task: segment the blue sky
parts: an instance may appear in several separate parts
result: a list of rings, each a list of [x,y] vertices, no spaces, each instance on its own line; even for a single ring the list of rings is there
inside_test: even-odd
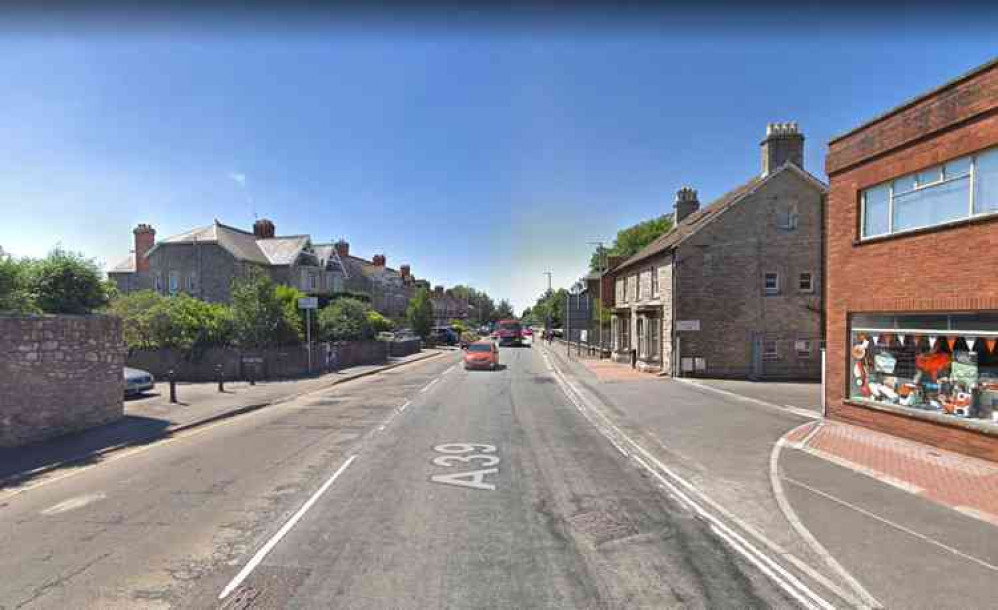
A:
[[[234,29],[163,27],[152,29],[27,28],[0,33],[0,80],[5,84],[0,126],[0,248],[17,255],[42,255],[57,242],[111,265],[128,254],[135,223],[150,222],[162,237],[217,219],[249,229],[255,214],[274,220],[279,233],[310,233],[317,242],[346,238],[360,256],[384,252],[392,266],[410,262],[415,274],[441,284],[465,283],[511,299],[519,311],[547,285],[543,271],[553,271],[555,285],[566,286],[584,272],[591,240],[608,240],[623,226],[669,211],[675,189],[689,183],[707,202],[759,171],[759,144],[768,121],[797,121],[806,134],[806,168],[822,178],[827,139],[995,57],[985,34],[958,19],[940,26],[912,19],[888,31],[812,23],[804,27],[712,28],[705,24],[648,28],[618,23],[602,28],[380,26]]]

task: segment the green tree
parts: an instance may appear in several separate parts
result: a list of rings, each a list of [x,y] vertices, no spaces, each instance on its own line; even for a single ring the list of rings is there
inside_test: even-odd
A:
[[[235,340],[243,347],[262,347],[300,343],[302,338],[297,311],[292,312],[286,304],[279,299],[274,284],[263,272],[253,269],[246,276],[234,279],[231,290],[232,314]]]
[[[320,339],[327,341],[341,341],[367,339],[372,337],[374,333],[368,315],[371,311],[368,305],[356,299],[346,298],[341,298],[328,305],[319,312],[319,321]]]
[[[495,314],[497,319],[510,319],[515,317],[515,313],[511,304],[505,299],[501,299],[497,306]]]
[[[649,220],[643,221],[619,231],[610,247],[605,250],[605,256],[620,256],[626,258],[634,255],[657,238],[671,229],[673,225],[672,216],[667,214]],[[599,248],[591,254],[590,271],[599,271],[601,262]]]
[[[568,292],[566,289],[561,288],[557,290],[545,290],[537,300],[535,304],[531,309],[531,315],[536,322],[546,324],[550,319],[551,328],[561,328],[564,324],[564,313]]]
[[[433,324],[433,310],[428,291],[424,288],[419,288],[409,303],[406,312],[406,319],[408,324],[416,334],[425,340],[429,337]]]
[[[22,261],[25,285],[30,298],[39,309],[45,313],[86,314],[107,305],[111,291],[111,285],[102,278],[102,274],[96,262],[80,254],[56,247],[45,258],[33,261]]]
[[[27,268],[28,262],[17,260],[0,249],[0,312],[27,313],[36,313],[38,310],[29,292],[28,285]]]
[[[111,301],[107,312],[122,319],[124,342],[131,349],[177,348],[190,356],[212,346],[224,346],[232,343],[233,329],[231,310],[225,305],[208,303],[182,293],[168,298],[150,290],[117,296]]]
[[[305,337],[305,326],[309,316],[306,311],[298,307],[298,298],[307,297],[305,293],[294,287],[278,283],[275,287],[275,292],[277,299],[282,303],[282,311],[288,325],[292,326],[299,337]],[[312,320],[312,328],[314,332],[316,322]],[[318,312],[313,312],[312,317]]]

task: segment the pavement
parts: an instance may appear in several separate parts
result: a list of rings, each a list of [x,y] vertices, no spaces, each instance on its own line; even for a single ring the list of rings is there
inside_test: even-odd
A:
[[[622,449],[578,399],[542,349],[502,348],[499,372],[465,372],[456,352],[319,390],[274,405],[110,454],[106,460],[70,469],[18,493],[0,492],[0,546],[13,551],[0,555],[0,606],[7,608],[507,608],[820,607],[784,574],[783,560],[746,539],[733,522],[670,488],[660,468]]]
[[[293,380],[261,381],[254,385],[241,381],[224,383],[224,392],[219,393],[217,383],[176,383],[177,403],[170,403],[168,382],[158,382],[152,391],[124,399],[124,418],[111,424],[15,449],[0,449],[0,489],[24,485],[43,475],[70,464],[93,463],[108,453],[125,447],[148,443],[177,432],[282,402],[302,394],[442,354],[446,350],[430,349],[399,358],[391,358],[386,363],[355,366],[312,378]]]
[[[551,352],[618,426],[639,438],[708,497],[735,513],[748,525],[839,587],[842,594],[861,604],[894,608],[992,608],[998,571],[998,533],[996,515],[998,465],[863,428],[820,419],[820,395],[817,385],[706,380],[673,380],[644,375],[649,381],[627,382],[604,369],[629,366],[604,363],[595,371],[590,360],[566,357],[557,348]]]

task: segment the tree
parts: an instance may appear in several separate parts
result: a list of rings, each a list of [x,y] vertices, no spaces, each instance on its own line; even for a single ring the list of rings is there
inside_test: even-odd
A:
[[[292,286],[282,284],[278,284],[274,287],[276,298],[281,302],[283,315],[288,324],[293,327],[298,336],[301,337],[305,335],[305,326],[309,316],[306,311],[298,307],[298,299],[308,296],[305,293]],[[312,329],[315,329],[315,322],[313,321]]]
[[[246,276],[234,279],[231,290],[232,314],[235,340],[243,347],[262,347],[300,343],[302,338],[297,311],[291,312],[285,303],[279,299],[273,283],[263,272],[253,269]]]
[[[421,287],[417,291],[409,303],[407,308],[406,315],[407,323],[417,335],[424,339],[428,339],[433,325],[433,310],[428,291]]]
[[[604,251],[606,256],[620,256],[626,258],[632,256],[657,238],[671,229],[673,225],[672,216],[667,214],[649,220],[643,221],[619,231],[610,247]],[[599,248],[591,255],[590,266],[590,271],[599,271],[601,263]]]
[[[515,314],[512,306],[508,300],[502,299],[497,306],[495,314],[497,319],[507,319],[514,318]]]
[[[107,305],[112,287],[102,278],[102,274],[96,262],[80,254],[56,247],[45,258],[33,261],[21,260],[23,279],[28,296],[40,310],[46,313],[86,314]]]
[[[34,313],[38,310],[28,290],[27,264],[23,261],[18,261],[0,249],[0,312],[27,313]]]
[[[108,312],[122,319],[124,342],[129,349],[176,348],[191,356],[209,347],[230,345],[232,339],[232,318],[230,308],[224,305],[208,303],[184,294],[171,297],[166,297],[149,290],[117,296],[109,305]]]
[[[561,288],[556,291],[548,289],[538,298],[535,304],[531,309],[531,317],[539,323],[547,324],[549,320],[552,328],[558,328],[563,327],[564,321],[564,310],[568,294],[567,290]]]
[[[372,337],[374,333],[368,316],[371,311],[368,305],[356,299],[346,298],[341,298],[319,311],[319,330],[321,339],[327,341],[342,341],[368,339]]]

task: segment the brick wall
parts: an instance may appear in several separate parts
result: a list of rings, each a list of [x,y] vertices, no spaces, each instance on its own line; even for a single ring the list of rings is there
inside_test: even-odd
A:
[[[998,144],[998,65],[993,65],[971,78],[955,83],[864,128],[831,142],[826,165],[831,180],[827,218],[827,366],[826,401],[831,416],[944,447],[998,460],[996,441],[975,432],[844,404],[848,380],[848,313],[853,312],[948,312],[998,309],[998,286],[994,252],[998,251],[998,223],[994,218],[971,221],[959,226],[935,229],[859,244],[860,191],[869,186]]]
[[[28,317],[0,316],[0,447],[12,447],[115,421],[123,416],[123,368],[125,352],[119,319],[107,316],[34,316]]]

